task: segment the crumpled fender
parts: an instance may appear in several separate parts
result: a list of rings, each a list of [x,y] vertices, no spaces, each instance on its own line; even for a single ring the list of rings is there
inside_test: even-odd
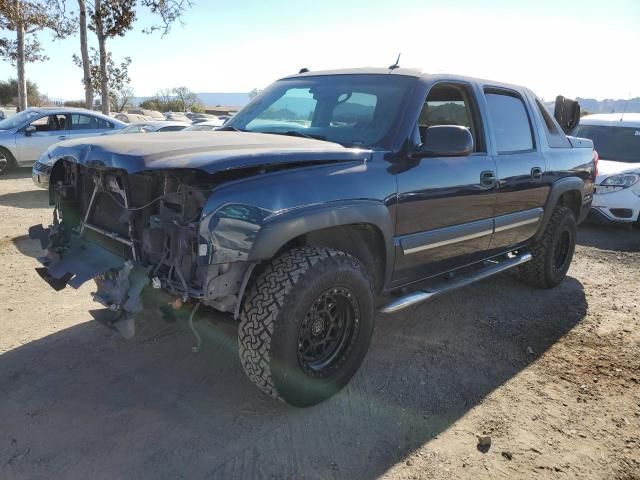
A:
[[[394,213],[396,188],[395,177],[387,173],[388,164],[381,159],[368,162],[352,162],[308,167],[252,177],[229,183],[214,191],[204,207],[200,228],[200,241],[207,244],[208,263],[215,264],[242,261],[255,262],[272,258],[281,247],[294,238],[309,232],[337,226],[353,224],[370,224],[378,229],[384,239],[387,256],[385,272],[389,273],[393,266],[394,251],[393,247]]]

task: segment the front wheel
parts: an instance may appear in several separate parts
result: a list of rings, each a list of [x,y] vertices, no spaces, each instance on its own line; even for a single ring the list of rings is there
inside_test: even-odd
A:
[[[558,285],[565,277],[571,263],[575,249],[577,228],[574,214],[568,207],[558,206],[554,210],[542,236],[538,240],[534,240],[530,248],[533,259],[520,267],[520,275],[523,281],[531,285],[542,288],[552,288]]]
[[[374,305],[371,279],[361,262],[346,253],[327,248],[302,247],[292,249],[272,261],[256,281],[242,309],[239,331],[239,349],[242,366],[253,383],[270,396],[295,406],[309,406],[325,400],[345,386],[359,368],[367,351],[373,329]]]
[[[3,148],[0,148],[0,175],[6,174],[7,172],[16,167],[16,162],[12,154],[8,151]]]

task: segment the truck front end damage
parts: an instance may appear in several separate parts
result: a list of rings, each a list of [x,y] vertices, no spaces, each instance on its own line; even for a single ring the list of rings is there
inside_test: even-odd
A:
[[[234,265],[210,265],[208,240],[200,238],[199,228],[203,207],[216,184],[216,176],[194,169],[153,170],[129,173],[125,170],[97,168],[67,160],[59,160],[52,173],[50,185],[51,200],[54,207],[53,224],[46,228],[41,225],[30,227],[30,237],[39,239],[46,254],[38,259],[43,266],[37,269],[40,276],[58,291],[69,285],[75,289],[93,278],[98,288],[92,297],[106,308],[95,318],[130,339],[135,333],[134,316],[143,309],[142,294],[144,289],[161,293],[165,304],[171,303],[176,307],[188,302],[202,302],[224,311],[231,311],[235,307],[237,289],[247,265],[244,261]],[[227,288],[215,289],[213,284]]]

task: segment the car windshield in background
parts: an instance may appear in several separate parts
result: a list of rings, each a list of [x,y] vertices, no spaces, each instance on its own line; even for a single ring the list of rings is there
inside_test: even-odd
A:
[[[14,115],[4,120],[0,121],[0,130],[7,130],[15,128],[20,126],[29,120],[37,117],[41,115],[41,113],[29,110],[25,110]]]
[[[604,126],[594,125],[578,125],[572,133],[573,136],[587,138],[593,141],[595,150],[597,151],[601,159],[631,163],[636,162],[640,162],[640,128],[632,127]]]
[[[396,75],[367,75],[358,74],[299,78],[277,81],[227,122],[224,128],[256,132],[310,137],[356,147],[381,147],[392,130],[410,87],[416,79],[412,77]]]

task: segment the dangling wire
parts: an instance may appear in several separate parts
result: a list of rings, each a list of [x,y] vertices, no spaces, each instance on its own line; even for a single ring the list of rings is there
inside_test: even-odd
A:
[[[200,349],[201,343],[201,338],[199,334],[196,330],[194,326],[193,321],[195,314],[200,306],[200,302],[198,302],[193,309],[189,317],[189,326],[196,338],[196,345],[192,347],[192,353],[198,353]]]

